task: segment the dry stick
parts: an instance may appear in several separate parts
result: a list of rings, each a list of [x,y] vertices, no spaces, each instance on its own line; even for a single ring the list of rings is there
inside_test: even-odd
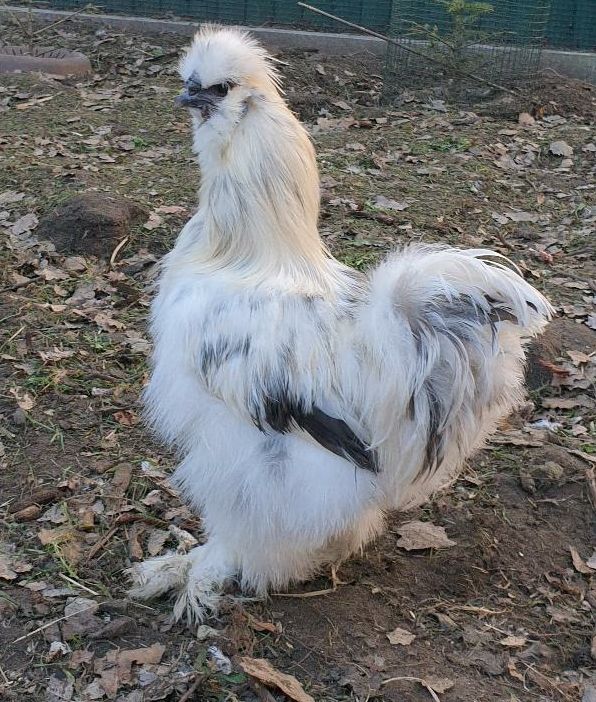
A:
[[[1,666],[0,667],[0,674],[2,677],[4,682],[7,686],[11,685],[11,682],[10,682]]]
[[[196,678],[191,687],[180,697],[178,702],[185,702],[189,701],[196,691],[203,680],[205,676],[201,675]]]
[[[71,19],[75,16],[81,14],[87,10],[92,9],[93,5],[89,4],[83,7],[56,21],[33,32],[32,36],[36,36],[50,29]]]
[[[590,468],[585,470],[586,479],[591,500],[593,508],[596,510],[596,481],[595,472],[594,468]]]
[[[388,43],[398,46],[403,50],[430,61],[442,65],[446,64],[442,60],[407,47],[398,41],[375,31],[348,21],[342,18],[302,2],[298,2],[297,5],[308,10],[326,17],[367,34],[383,40]],[[506,92],[517,97],[524,97],[522,93],[499,84],[472,73],[456,68],[454,70],[462,76],[466,77],[489,86],[498,90]]]
[[[12,645],[27,639],[59,622],[67,620],[74,616],[87,612],[106,603],[105,601],[97,604],[96,603],[71,614],[63,616],[53,620],[18,638],[12,641]]]
[[[95,592],[95,591],[76,580],[62,573],[58,573],[59,577],[61,578],[70,584],[75,586],[95,596],[99,596],[99,593]]]
[[[399,677],[395,677],[382,681],[381,685],[383,686],[389,683],[399,681],[411,681],[420,683],[430,694],[435,702],[441,702],[439,697],[427,681],[421,678],[409,676],[403,676]]]
[[[109,262],[111,267],[114,267],[117,257],[122,248],[125,246],[129,239],[129,236],[125,236],[117,245],[114,249],[110,257],[110,261]]]

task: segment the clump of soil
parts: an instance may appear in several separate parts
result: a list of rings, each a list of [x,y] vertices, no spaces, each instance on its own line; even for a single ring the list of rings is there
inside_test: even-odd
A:
[[[109,258],[116,245],[129,234],[132,227],[147,218],[147,212],[137,204],[123,197],[96,192],[78,195],[56,209],[50,214],[41,220],[38,232],[39,238],[51,241],[59,252],[67,254],[93,255],[102,258]]]

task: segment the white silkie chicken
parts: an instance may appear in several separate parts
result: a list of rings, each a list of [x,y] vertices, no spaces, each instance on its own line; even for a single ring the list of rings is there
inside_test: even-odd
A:
[[[281,97],[278,76],[267,53],[248,35],[232,29],[208,27],[198,33],[179,66],[186,89],[177,101],[190,109],[201,176],[199,207],[164,260],[152,313],[153,371],[145,396],[150,421],[161,437],[184,455],[172,481],[203,518],[207,541],[184,555],[170,555],[145,561],[133,568],[133,597],[149,598],[170,590],[179,591],[173,613],[197,621],[216,609],[222,586],[236,577],[243,589],[259,595],[309,577],[319,566],[340,562],[381,531],[388,511],[414,506],[455,478],[463,462],[521,399],[525,341],[542,330],[552,311],[546,299],[490,251],[416,245],[397,251],[366,277],[331,257],[318,235],[319,180],[313,147],[307,133]]]

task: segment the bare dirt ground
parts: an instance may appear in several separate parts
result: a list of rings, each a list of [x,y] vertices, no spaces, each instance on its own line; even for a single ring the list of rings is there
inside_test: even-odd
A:
[[[489,247],[508,255],[555,304],[559,315],[546,339],[532,351],[529,402],[470,464],[456,485],[422,509],[390,519],[387,535],[340,569],[338,590],[312,597],[273,596],[267,603],[232,601],[222,616],[195,633],[170,622],[167,599],[142,606],[125,600],[128,565],[200,537],[200,524],[166,484],[174,459],[151,441],[139,421],[138,399],[147,371],[146,319],[155,260],[167,249],[195,205],[199,174],[191,156],[187,115],[172,108],[178,87],[175,65],[182,41],[120,34],[68,24],[60,27],[42,42],[86,51],[92,61],[95,75],[84,81],[13,75],[0,77],[0,227],[2,264],[0,314],[0,698],[7,700],[146,700],[278,700],[295,699],[473,702],[596,699],[594,617],[596,609],[595,504],[594,328],[596,89],[552,76],[534,91],[533,100],[493,98],[464,109],[445,102],[440,94],[408,93],[400,105],[379,108],[382,65],[367,57],[333,60],[297,53],[282,55],[288,100],[313,131],[323,180],[322,233],[333,252],[350,264],[365,269],[395,244],[420,240]],[[89,248],[94,231],[54,210],[81,192],[126,197],[140,209]],[[444,527],[453,546],[407,551],[400,547],[399,526],[414,519]],[[295,677],[304,689],[270,679],[266,686],[247,673],[253,659],[266,659],[274,669]],[[326,573],[291,592],[294,596],[331,587]],[[9,22],[0,29],[5,40],[21,44],[20,30]],[[533,110],[537,120],[517,117]]]

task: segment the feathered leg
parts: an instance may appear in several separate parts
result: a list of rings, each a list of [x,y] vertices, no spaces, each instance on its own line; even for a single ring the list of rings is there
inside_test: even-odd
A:
[[[184,618],[189,624],[202,622],[206,616],[217,612],[222,589],[226,583],[236,573],[236,566],[233,558],[223,544],[216,539],[211,539],[204,545],[196,547],[187,555],[190,563],[186,582],[177,598],[173,612],[176,619]]]

